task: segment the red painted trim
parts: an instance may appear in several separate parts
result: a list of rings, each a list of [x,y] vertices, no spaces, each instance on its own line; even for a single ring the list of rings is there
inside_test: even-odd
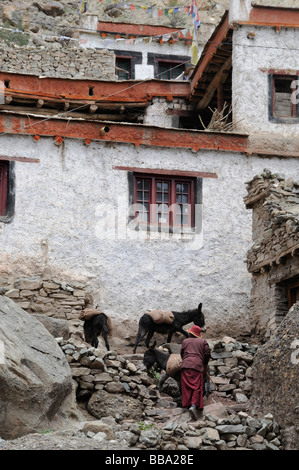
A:
[[[11,134],[51,136],[53,137],[58,136],[71,138],[84,139],[101,140],[111,142],[118,142],[157,147],[178,148],[191,148],[196,151],[201,149],[214,150],[219,150],[233,152],[247,152],[248,148],[248,135],[233,133],[217,133],[166,128],[162,128],[135,124],[126,124],[107,122],[100,122],[54,119],[48,120],[15,115],[0,115],[0,132]],[[104,127],[108,129],[102,136],[100,131]]]
[[[149,222],[151,226],[164,227],[162,226],[188,228],[194,227],[194,178],[167,173],[168,174],[162,173],[163,170],[159,172],[149,173],[134,172],[134,193],[135,219],[138,215],[137,204],[139,204],[137,196],[137,179],[145,180],[149,182],[149,199],[146,201],[149,205],[149,221],[145,225]],[[188,202],[189,206],[188,217],[188,224],[176,224],[177,206],[181,204],[177,202],[177,195],[179,194],[176,188],[176,183],[180,182],[185,182],[188,186]],[[157,184],[160,179],[168,183],[168,214],[169,218],[167,223],[158,223],[158,213],[157,208],[161,203],[157,201]]]
[[[218,175],[215,173],[206,172],[186,171],[175,170],[157,169],[148,168],[130,167],[120,166],[116,166],[112,168],[116,170],[131,171],[136,173],[147,174],[153,174],[171,176],[177,176],[190,178],[194,177],[194,178],[198,177],[209,178],[218,178]]]
[[[248,23],[255,23],[261,26],[274,26],[299,27],[299,9],[297,8],[292,9],[292,8],[266,7],[253,7],[250,12],[249,19]]]
[[[0,81],[10,81],[9,88],[5,88],[5,94],[9,95],[15,92],[29,95],[33,98],[54,98],[65,101],[72,100],[84,100],[88,102],[102,101],[117,102],[126,102],[149,101],[152,96],[172,96],[188,98],[190,91],[190,82],[173,82],[150,79],[147,81],[136,80],[121,82],[98,81],[94,80],[47,78],[42,79],[37,76],[16,74],[4,72],[0,72]],[[89,88],[93,88],[93,97],[89,95]]]
[[[185,37],[182,32],[183,28],[178,28],[163,26],[145,25],[129,24],[125,23],[105,22],[98,22],[97,31],[112,34],[119,34],[122,36],[126,36],[130,35],[135,36],[140,36],[144,37],[149,36],[157,36],[174,33],[179,33],[179,39],[188,39],[193,38],[189,30]]]

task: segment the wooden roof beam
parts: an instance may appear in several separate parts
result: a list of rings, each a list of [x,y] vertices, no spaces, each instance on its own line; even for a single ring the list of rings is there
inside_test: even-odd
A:
[[[214,77],[208,86],[203,97],[198,104],[196,108],[197,112],[199,110],[205,109],[209,104],[215,92],[219,85],[224,83],[227,77],[232,65],[232,57],[230,56],[225,62]]]

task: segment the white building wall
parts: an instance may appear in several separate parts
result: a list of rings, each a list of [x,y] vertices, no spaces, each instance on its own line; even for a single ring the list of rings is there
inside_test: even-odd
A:
[[[251,278],[246,269],[246,254],[251,244],[251,212],[244,209],[243,198],[246,193],[245,183],[266,167],[290,177],[299,171],[299,160],[290,160],[287,170],[283,160],[250,158],[241,154],[203,151],[195,152],[185,149],[135,147],[134,145],[93,142],[87,147],[81,141],[68,139],[58,148],[51,138],[41,138],[34,146],[31,137],[17,136],[3,136],[1,140],[1,154],[40,158],[40,164],[16,162],[16,211],[12,224],[0,224],[0,255],[1,277],[17,278],[23,275],[50,274],[64,280],[83,280],[88,282],[99,305],[116,323],[129,324],[131,335],[136,331],[138,318],[149,308],[182,309],[194,308],[202,301],[209,333],[221,334],[247,330],[249,326],[249,301]],[[127,228],[128,182],[126,171],[112,169],[116,165],[212,172],[217,173],[219,179],[203,179],[203,241],[177,238],[144,238],[144,233],[133,231]],[[113,215],[108,220],[109,233],[102,228],[106,212]]]
[[[233,33],[233,115],[238,129],[250,133],[253,137],[257,134],[282,138],[293,138],[299,134],[299,127],[298,123],[291,124],[270,122],[268,118],[269,100],[268,70],[272,69],[289,71],[291,73],[299,70],[299,28],[281,28],[279,33],[272,27],[241,26]],[[286,152],[288,144],[293,143],[286,141],[284,149]]]
[[[107,37],[104,40],[99,33],[80,33],[80,43],[81,47],[94,49],[123,50],[133,52],[142,52],[142,64],[135,64],[135,80],[142,80],[154,78],[154,66],[149,64],[148,63],[148,53],[162,54],[166,56],[191,57],[190,46],[186,45],[184,41],[177,41],[173,44],[165,43],[161,44],[157,41],[154,40],[150,42],[139,39],[135,39],[131,45],[128,41],[122,39],[116,40],[112,36],[111,38]],[[201,54],[202,46],[198,53]]]

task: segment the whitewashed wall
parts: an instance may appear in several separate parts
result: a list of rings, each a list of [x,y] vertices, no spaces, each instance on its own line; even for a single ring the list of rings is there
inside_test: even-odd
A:
[[[299,132],[299,123],[289,124],[281,124],[268,121],[268,75],[267,70],[272,69],[291,71],[299,70],[299,57],[297,44],[299,43],[299,28],[290,29],[283,28],[277,33],[273,27],[242,26],[233,33],[233,105],[234,121],[238,123],[238,128],[254,135],[255,133],[275,136],[280,138],[297,136]],[[251,39],[247,37],[250,31],[256,35]]]
[[[80,43],[81,47],[96,49],[97,48],[102,49],[138,52],[142,52],[142,64],[135,64],[135,80],[143,80],[151,78],[154,78],[154,66],[149,64],[148,63],[148,53],[154,53],[158,54],[191,57],[190,46],[188,46],[183,42],[175,42],[175,44],[166,43],[162,44],[156,41],[152,41],[151,43],[136,39],[132,45],[123,40],[114,40],[113,37],[103,39],[99,34],[91,33],[80,33]]]
[[[24,275],[50,273],[59,278],[83,280],[89,283],[101,308],[119,322],[129,322],[131,333],[137,318],[149,308],[190,309],[202,302],[208,325],[221,334],[248,329],[248,311],[251,280],[245,265],[246,253],[251,244],[251,211],[244,209],[243,198],[246,193],[245,183],[266,167],[290,176],[299,171],[299,160],[289,160],[248,158],[240,154],[160,148],[154,149],[124,144],[93,142],[88,146],[77,140],[66,140],[63,146],[57,147],[50,138],[42,138],[33,146],[31,137],[3,136],[1,140],[1,154],[16,156],[39,157],[40,163],[16,163],[16,212],[12,224],[0,224],[0,256],[1,276],[18,277]],[[196,249],[188,239],[145,239],[142,233],[140,240],[132,230],[126,234],[126,214],[122,207],[128,205],[128,183],[126,171],[112,169],[116,165],[216,172],[219,179],[203,179],[203,246]],[[119,219],[122,229],[115,232],[111,223],[112,237],[102,230],[103,208],[109,208]]]

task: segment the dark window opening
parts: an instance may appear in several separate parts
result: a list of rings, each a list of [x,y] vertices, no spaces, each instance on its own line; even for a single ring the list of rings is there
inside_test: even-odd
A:
[[[119,80],[129,80],[131,77],[131,59],[123,58],[116,58],[116,74]]]
[[[154,65],[154,78],[158,79],[167,80],[171,80],[179,78],[183,80],[184,79],[183,75],[186,69],[190,68],[191,65],[189,56],[168,55],[164,54],[148,53],[148,65]]]
[[[158,61],[158,72],[156,78],[163,80],[173,80],[177,78],[184,73],[185,67],[183,64],[175,62],[170,62]]]
[[[89,96],[94,96],[94,87],[92,86],[93,87],[89,87]]]
[[[299,81],[299,76],[286,74],[284,75],[270,75],[269,78],[270,82],[269,91],[270,95],[269,104],[269,112],[270,120],[277,122],[293,122],[299,120],[299,111],[298,100],[296,96],[296,91],[298,88]]]
[[[4,84],[6,88],[9,88],[10,86],[10,80],[4,80]]]
[[[12,219],[14,214],[15,200],[15,162],[11,161],[0,160],[0,222],[9,223]]]
[[[7,206],[8,186],[8,162],[0,162],[0,216],[2,217],[7,215]]]

